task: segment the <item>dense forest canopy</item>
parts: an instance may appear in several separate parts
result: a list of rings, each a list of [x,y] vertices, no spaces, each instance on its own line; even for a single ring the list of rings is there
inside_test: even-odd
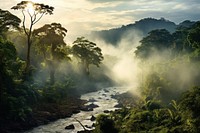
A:
[[[96,39],[101,39],[104,41],[109,44],[115,45],[119,45],[120,41],[127,35],[125,34],[130,34],[130,32],[134,32],[139,34],[143,37],[145,37],[150,31],[158,29],[165,29],[169,31],[171,33],[175,32],[176,28],[181,27],[185,27],[193,25],[195,22],[187,20],[179,24],[175,24],[175,23],[170,21],[163,18],[159,19],[151,18],[144,18],[132,24],[124,25],[121,27],[108,30],[97,31],[93,31],[91,35],[92,36]]]
[[[124,102],[123,108],[112,112],[107,115],[99,115],[96,120],[95,129],[89,132],[105,133],[110,132],[115,133],[144,132],[193,132],[197,133],[200,132],[200,99],[200,72],[199,68],[200,62],[200,21],[195,22],[188,20],[182,22],[178,25],[163,18],[159,19],[149,18],[145,18],[128,25],[113,29],[92,32],[89,37],[79,37],[70,44],[66,43],[70,30],[59,22],[53,22],[49,24],[45,24],[38,28],[33,27],[46,15],[53,15],[54,7],[48,5],[27,1],[23,1],[12,7],[12,9],[21,11],[22,15],[21,19],[8,11],[0,9],[0,125],[0,132],[4,133],[23,131],[57,119],[69,117],[74,113],[79,113],[74,109],[80,108],[85,101],[80,101],[80,96],[85,93],[95,91],[110,86],[126,86],[131,84],[137,84],[137,89],[131,92],[138,96],[134,100],[134,106],[129,106]],[[129,81],[125,78],[121,80],[126,82],[121,82],[117,80],[118,76],[122,77],[130,74],[137,78],[129,77]],[[28,27],[25,23],[30,19]],[[103,55],[106,50],[108,55]],[[69,110],[69,114],[64,112]],[[114,73],[117,69],[118,74]],[[128,38],[125,42],[122,40]],[[131,71],[134,69],[138,71]]]
[[[177,28],[175,32],[171,33],[164,29],[159,29],[149,32],[149,34],[140,41],[141,44],[135,49],[136,58],[140,59],[140,68],[141,68],[139,88],[141,92],[141,96],[132,108],[127,109],[125,105],[123,109],[114,112],[109,115],[100,115],[97,121],[95,132],[111,132],[115,133],[120,132],[165,132],[165,133],[172,132],[194,132],[196,133],[200,131],[199,124],[200,117],[199,113],[199,100],[200,96],[199,81],[200,72],[198,68],[200,64],[199,59],[199,46],[198,48],[199,40],[199,22],[197,22],[192,25],[182,25],[181,27]]]

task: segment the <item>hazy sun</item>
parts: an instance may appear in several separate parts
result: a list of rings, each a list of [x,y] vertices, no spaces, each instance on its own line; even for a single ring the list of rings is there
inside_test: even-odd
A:
[[[26,10],[32,15],[33,15],[35,10],[34,11],[34,7],[32,3],[28,3],[26,7]]]

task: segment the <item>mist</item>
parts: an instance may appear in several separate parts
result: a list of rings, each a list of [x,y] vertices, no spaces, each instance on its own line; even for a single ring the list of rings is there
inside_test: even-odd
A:
[[[134,52],[135,48],[139,45],[139,41],[142,37],[140,32],[134,31],[136,32],[130,31],[125,33],[120,41],[117,45],[108,44],[98,39],[94,40],[98,46],[102,49],[102,54],[103,52],[104,58],[103,65],[108,69],[105,74],[113,80],[119,85],[124,86],[130,86],[134,85],[134,87],[137,83],[137,75],[139,71],[138,66],[138,62],[134,57]]]
[[[200,77],[198,67],[196,61],[191,61],[188,56],[188,55],[184,53],[183,56],[172,57],[174,52],[170,49],[154,49],[152,53],[148,57],[147,61],[142,61],[135,56],[135,51],[141,44],[140,42],[144,36],[143,32],[136,30],[127,30],[122,36],[119,42],[115,45],[107,43],[102,39],[94,38],[90,35],[86,35],[89,40],[96,43],[99,48],[101,48],[104,58],[99,68],[90,64],[90,74],[88,78],[81,69],[80,60],[74,57],[69,61],[65,60],[57,62],[57,67],[55,76],[57,82],[64,82],[69,79],[76,87],[78,91],[84,92],[88,92],[93,91],[107,87],[114,86],[128,86],[133,88],[130,91],[134,93],[134,95],[139,95],[144,92],[145,89],[149,87],[148,84],[153,84],[153,82],[158,84],[149,89],[156,90],[158,87],[163,101],[170,101],[171,99],[175,99],[183,92],[194,86],[200,85],[199,84],[197,79]],[[33,62],[32,62],[35,66],[40,68],[40,71],[36,71],[34,74],[34,80],[44,86],[49,79],[49,71],[47,67],[40,63],[38,65],[37,61],[41,62],[41,58],[36,54],[37,52],[33,50],[31,54],[32,54]],[[24,59],[26,48],[21,45],[25,43],[24,38],[18,38],[17,35],[8,37],[14,42],[17,49],[19,55]],[[153,79],[156,77],[150,77],[155,74],[159,79]],[[151,80],[158,80],[156,81],[149,81]]]
[[[159,88],[160,98],[164,103],[169,103],[171,100],[176,99],[184,92],[195,86],[200,85],[198,79],[200,76],[198,68],[197,62],[190,59],[189,52],[179,53],[178,55],[174,55],[174,51],[176,53],[172,48],[160,49],[154,49],[152,53],[149,55],[147,60],[143,61],[137,58],[134,52],[141,43],[140,42],[144,36],[141,31],[129,31],[124,33],[122,39],[115,45],[109,44],[100,39],[95,38],[94,41],[101,48],[104,55],[104,59],[103,64],[106,69],[103,70],[106,75],[116,83],[115,85],[124,86],[132,86],[131,92],[135,95],[141,95],[148,88],[155,92]],[[152,77],[156,75],[156,78]]]

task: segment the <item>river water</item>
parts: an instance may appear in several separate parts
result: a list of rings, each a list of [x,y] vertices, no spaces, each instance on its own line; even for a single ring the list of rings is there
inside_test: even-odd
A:
[[[93,103],[99,106],[92,111],[87,112],[83,111],[80,112],[80,113],[72,115],[72,117],[58,120],[50,123],[46,125],[42,125],[33,129],[29,131],[24,132],[27,133],[77,133],[77,131],[83,130],[83,128],[77,120],[79,120],[83,125],[92,126],[92,124],[95,122],[90,120],[91,116],[97,116],[98,114],[102,114],[105,110],[109,110],[109,111],[117,109],[114,106],[118,104],[116,100],[111,97],[113,95],[120,94],[125,92],[129,90],[129,87],[110,87],[98,91],[96,92],[88,93],[81,96],[81,99],[92,101],[87,103],[88,105],[92,103]],[[72,124],[76,127],[72,130],[68,130],[64,128],[69,125]]]

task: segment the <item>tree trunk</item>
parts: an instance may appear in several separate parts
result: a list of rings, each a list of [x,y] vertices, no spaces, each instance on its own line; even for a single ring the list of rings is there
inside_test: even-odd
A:
[[[89,75],[90,74],[89,70],[89,66],[86,62],[86,74]]]
[[[86,60],[83,61],[84,73],[87,75],[91,74],[89,72],[89,65]]]
[[[27,47],[28,45],[27,49],[27,53],[26,62],[25,73],[24,77],[25,75],[25,79],[28,79],[30,75],[30,56],[31,42],[31,34],[27,36]]]
[[[55,66],[53,60],[47,60],[47,63],[49,67],[49,73],[50,79],[50,83],[52,86],[55,82]]]
[[[55,82],[55,69],[51,69],[50,72],[50,83],[52,86]]]

